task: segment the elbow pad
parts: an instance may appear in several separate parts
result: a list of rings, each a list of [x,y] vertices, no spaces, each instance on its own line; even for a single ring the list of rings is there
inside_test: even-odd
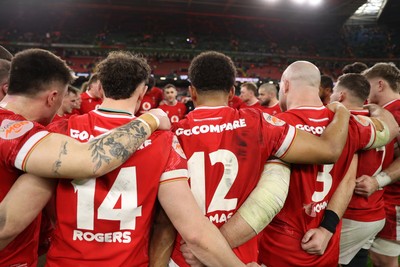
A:
[[[253,229],[257,234],[264,229],[266,225],[268,225],[276,214],[282,209],[288,193],[290,177],[290,168],[286,164],[276,162],[272,163],[270,162],[264,165],[264,170],[257,185],[249,196],[239,209],[238,212],[242,217]]]

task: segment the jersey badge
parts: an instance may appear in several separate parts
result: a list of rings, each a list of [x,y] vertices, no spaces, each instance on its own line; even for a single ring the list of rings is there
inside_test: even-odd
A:
[[[370,124],[370,119],[368,117],[360,115],[353,115],[357,122],[358,122],[362,125],[365,126],[369,126]]]
[[[32,129],[34,125],[32,122],[28,121],[16,121],[5,119],[2,123],[0,127],[0,138],[7,140],[19,138],[20,137]]]
[[[178,154],[183,158],[186,159],[186,157],[180,144],[176,136],[173,137],[172,146],[173,148],[177,153]]]
[[[281,126],[285,125],[286,122],[282,120],[267,113],[263,113],[263,116],[266,121],[271,124],[277,126]]]

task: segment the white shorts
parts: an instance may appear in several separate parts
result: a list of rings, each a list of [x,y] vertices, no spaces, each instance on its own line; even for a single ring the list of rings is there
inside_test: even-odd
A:
[[[364,222],[347,219],[342,219],[342,227],[340,241],[340,249],[339,264],[348,264],[361,249],[369,249],[374,241],[375,237],[384,226],[385,224],[385,219],[380,220],[371,222]]]
[[[371,251],[372,251],[379,254],[392,257],[396,257],[400,255],[400,243],[398,240],[397,242],[392,240],[384,239],[377,237],[374,241],[371,247]]]

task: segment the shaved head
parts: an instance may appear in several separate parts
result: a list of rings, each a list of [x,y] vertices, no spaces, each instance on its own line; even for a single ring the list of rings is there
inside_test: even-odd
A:
[[[282,80],[287,80],[292,82],[301,83],[305,84],[305,85],[319,88],[320,82],[320,72],[318,68],[313,64],[307,61],[296,61],[287,67],[282,76]]]

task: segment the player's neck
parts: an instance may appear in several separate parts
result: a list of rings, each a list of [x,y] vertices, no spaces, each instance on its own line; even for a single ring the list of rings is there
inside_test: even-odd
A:
[[[210,96],[200,97],[198,97],[194,103],[196,107],[203,106],[217,107],[218,106],[228,106],[228,99],[227,95],[215,95],[211,97]]]
[[[171,100],[173,101],[168,101],[167,99],[166,104],[170,106],[175,106],[177,104],[177,100],[175,99]]]
[[[259,102],[257,98],[252,98],[250,99],[245,102],[247,104],[245,105],[251,106],[257,103],[258,102]]]
[[[380,106],[383,106],[392,101],[398,99],[400,99],[400,95],[399,94],[392,91],[391,91],[386,94],[382,95],[378,101],[378,103],[376,103]]]
[[[40,102],[40,99],[18,95],[6,95],[4,99],[0,103],[0,107],[4,108],[17,114],[22,116],[28,120],[38,122],[43,124],[47,124],[48,122],[43,121],[44,113],[45,109],[42,102]]]
[[[108,98],[105,98],[103,102],[100,106],[99,108],[117,110],[115,111],[127,112],[133,114],[135,114],[136,104],[137,106],[137,100],[131,99],[133,98],[128,99],[116,100]]]
[[[57,115],[60,115],[58,116],[63,117],[64,116],[66,112],[64,112],[61,108],[57,111]]]
[[[290,100],[288,98],[287,103],[287,108],[288,110],[291,109],[306,106],[314,107],[317,106],[322,106],[323,104],[318,94],[314,95],[315,94],[297,94],[293,96],[292,96]]]
[[[279,101],[276,99],[271,99],[267,106],[268,107],[272,107],[276,105]]]

